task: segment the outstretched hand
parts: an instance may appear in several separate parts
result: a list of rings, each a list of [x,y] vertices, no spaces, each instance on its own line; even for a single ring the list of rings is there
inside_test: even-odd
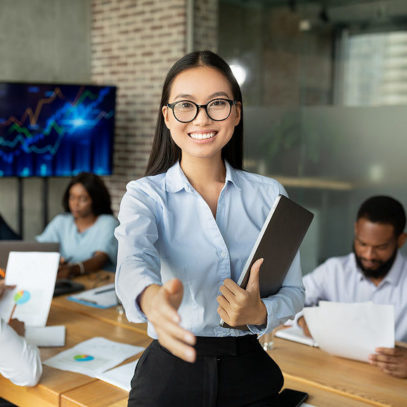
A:
[[[218,309],[218,313],[224,322],[233,327],[248,325],[261,325],[266,323],[267,319],[267,310],[260,296],[259,278],[260,268],[264,259],[258,259],[252,266],[248,283],[246,289],[241,288],[232,279],[225,279],[223,286],[219,287],[222,295],[217,297],[217,301],[219,305]]]
[[[184,360],[190,362],[194,362],[196,357],[196,352],[193,346],[196,340],[195,336],[189,331],[180,326],[181,319],[177,311],[181,303],[183,295],[183,287],[182,282],[178,279],[174,279],[167,281],[163,286],[154,285],[148,286],[140,298],[140,306],[150,322],[152,323],[158,336],[158,342],[175,355]]]

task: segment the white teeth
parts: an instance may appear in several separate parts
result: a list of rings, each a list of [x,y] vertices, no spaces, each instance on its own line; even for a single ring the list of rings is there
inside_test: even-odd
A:
[[[214,132],[210,132],[212,133],[193,133],[189,134],[191,138],[196,139],[208,139],[214,137],[216,133]]]

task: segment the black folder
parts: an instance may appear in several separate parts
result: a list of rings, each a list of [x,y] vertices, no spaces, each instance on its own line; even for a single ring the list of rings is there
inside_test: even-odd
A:
[[[306,233],[311,223],[314,216],[310,211],[283,195],[279,195],[276,199],[266,219],[244,267],[240,277],[237,283],[241,288],[246,288],[250,274],[250,270],[254,262],[260,258],[264,259],[260,272],[260,292],[261,298],[267,297],[278,292]],[[221,321],[221,326],[230,327],[222,321]]]

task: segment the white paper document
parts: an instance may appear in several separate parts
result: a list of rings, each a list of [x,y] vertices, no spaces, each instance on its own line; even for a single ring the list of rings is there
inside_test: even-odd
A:
[[[7,322],[13,312],[12,317],[21,320],[28,326],[45,326],[47,321],[53,295],[60,255],[53,252],[10,252],[8,260],[5,281],[5,285],[16,285],[15,289],[7,293],[0,301],[1,315]]]
[[[302,329],[299,327],[295,326],[291,326],[291,327],[280,329],[275,333],[275,336],[281,338],[293,341],[304,344],[310,346],[318,347],[317,343],[314,339],[309,337],[304,334]]]
[[[102,337],[96,337],[80,343],[72,348],[62,352],[42,363],[58,369],[81,373],[92,377],[96,377],[101,373],[119,364],[128,358],[143,351],[144,347],[135,346],[116,342],[108,340]]]
[[[25,338],[28,343],[42,347],[58,347],[65,346],[65,339],[66,333],[65,326],[59,326],[37,327],[31,327],[27,326],[25,330]]]
[[[68,299],[85,305],[92,306],[98,308],[109,308],[118,305],[118,300],[115,291],[115,287],[114,283],[82,292],[78,294],[69,296]]]
[[[369,302],[363,303],[343,303],[320,301],[319,306],[315,307],[304,308],[304,314],[309,330],[321,349],[327,352],[335,355],[367,362],[369,355],[375,353],[375,348],[380,347],[385,347],[392,348],[395,344],[395,328],[394,309],[392,305],[380,305]]]
[[[102,380],[122,389],[129,392],[131,388],[131,381],[133,377],[138,360],[126,364],[118,367],[107,371],[96,376],[98,379]]]

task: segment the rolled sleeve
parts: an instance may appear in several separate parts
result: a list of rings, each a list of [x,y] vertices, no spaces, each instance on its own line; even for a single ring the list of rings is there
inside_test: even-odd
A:
[[[122,201],[118,218],[120,223],[114,232],[118,242],[118,249],[116,279],[116,292],[124,307],[128,320],[132,322],[145,322],[146,318],[137,304],[137,298],[143,292],[145,288],[152,284],[161,284],[159,254],[156,246],[158,239],[157,221],[154,212],[155,203],[153,199],[139,190],[137,182],[131,182],[128,187]]]
[[[267,320],[266,324],[260,326],[256,325],[249,325],[248,328],[253,334],[262,335],[271,331],[291,318],[294,318],[297,313],[302,310],[304,305],[305,291],[302,282],[300,259],[299,253],[297,253],[283,282],[281,289],[274,295],[262,299],[267,309]]]

